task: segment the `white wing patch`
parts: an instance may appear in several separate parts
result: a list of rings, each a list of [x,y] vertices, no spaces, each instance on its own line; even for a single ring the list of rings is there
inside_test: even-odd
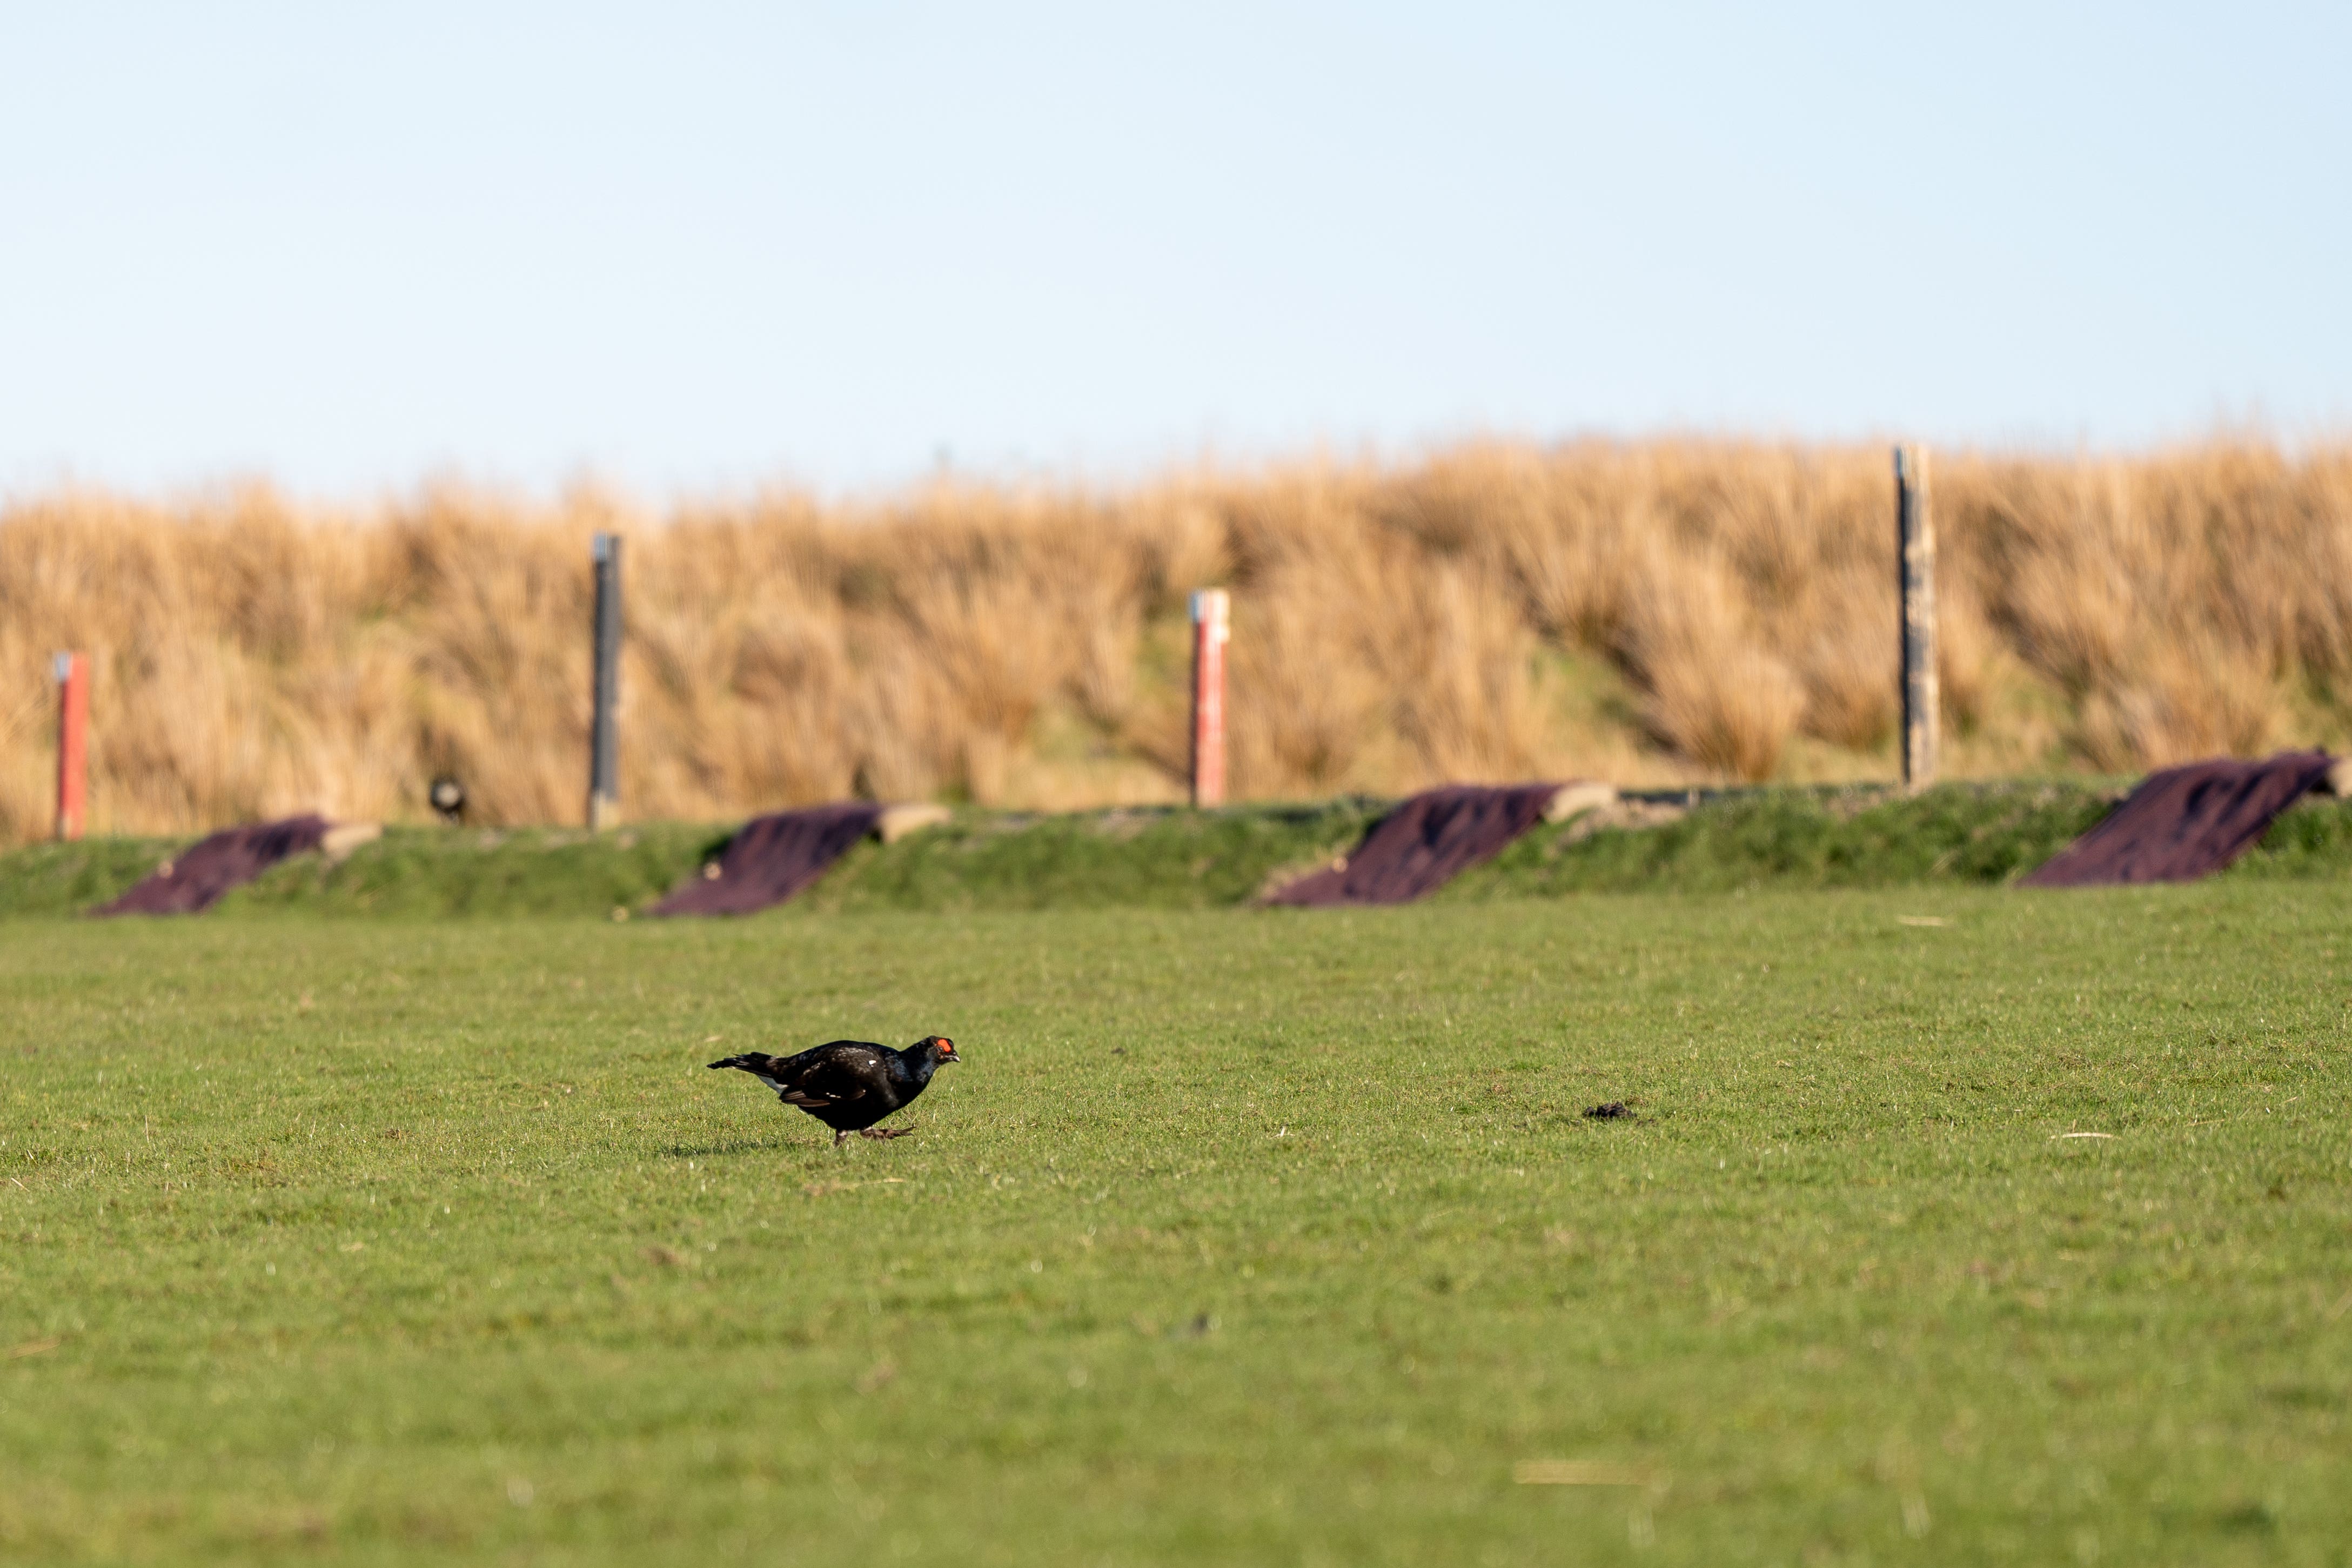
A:
[[[806,1109],[845,1103],[864,1097],[866,1091],[862,1089],[847,1096],[831,1096],[803,1089],[779,1089],[779,1098],[782,1102]]]

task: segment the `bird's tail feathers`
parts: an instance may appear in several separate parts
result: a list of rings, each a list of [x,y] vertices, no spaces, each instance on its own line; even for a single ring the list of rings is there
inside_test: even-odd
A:
[[[707,1064],[711,1070],[733,1068],[753,1072],[762,1072],[770,1067],[774,1058],[761,1053],[748,1053],[730,1057]]]

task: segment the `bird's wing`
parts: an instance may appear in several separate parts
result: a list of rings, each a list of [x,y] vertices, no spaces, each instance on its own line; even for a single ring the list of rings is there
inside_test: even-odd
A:
[[[808,1110],[843,1104],[864,1098],[887,1084],[887,1068],[881,1047],[860,1042],[835,1042],[806,1051],[784,1063],[775,1086],[782,1100]]]

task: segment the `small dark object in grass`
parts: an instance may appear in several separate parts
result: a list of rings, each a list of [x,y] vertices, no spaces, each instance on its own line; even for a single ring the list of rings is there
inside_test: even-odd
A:
[[[1587,1108],[1581,1114],[1588,1119],[1604,1120],[1628,1118],[1633,1114],[1624,1101],[1611,1101]]]
[[[464,820],[467,796],[461,782],[453,776],[444,775],[432,780],[428,792],[428,803],[444,822],[457,824]]]

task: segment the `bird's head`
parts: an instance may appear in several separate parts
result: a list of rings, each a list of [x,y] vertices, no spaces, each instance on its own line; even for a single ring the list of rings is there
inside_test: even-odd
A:
[[[944,1037],[931,1035],[919,1043],[919,1047],[937,1065],[961,1060],[953,1041]]]

